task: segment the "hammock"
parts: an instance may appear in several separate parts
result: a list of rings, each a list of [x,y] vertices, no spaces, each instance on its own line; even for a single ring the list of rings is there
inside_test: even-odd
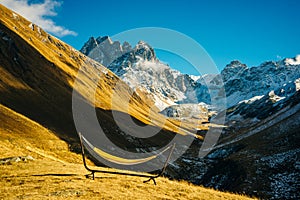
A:
[[[117,174],[122,175],[135,176],[149,178],[148,180],[144,181],[144,183],[153,180],[153,181],[156,186],[156,182],[155,179],[159,177],[163,174],[165,170],[175,147],[175,144],[172,145],[166,148],[158,154],[153,155],[146,158],[136,159],[127,159],[112,155],[106,152],[99,149],[99,148],[95,147],[80,133],[78,133],[79,136],[82,153],[83,162],[84,166],[87,170],[91,172],[91,174],[85,175],[88,179],[91,175],[94,181],[95,177],[94,174],[97,172],[102,173]],[[148,174],[150,175],[134,173],[119,172],[115,172],[103,170],[91,169],[91,168],[87,166],[85,158],[85,152],[84,150],[85,148],[83,144],[83,140],[96,154],[105,159],[109,161],[117,164],[128,165],[139,164],[147,162],[157,157],[165,152],[169,149],[171,148],[169,155],[164,164],[164,165],[159,174],[155,175]]]
[[[112,155],[98,148],[93,146],[84,136],[81,136],[84,142],[96,153],[101,157],[104,158],[104,159],[114,163],[124,165],[128,165],[141,164],[149,161],[156,158],[163,153],[172,147],[170,146],[166,148],[158,154],[150,156],[146,158],[136,159],[127,159]]]

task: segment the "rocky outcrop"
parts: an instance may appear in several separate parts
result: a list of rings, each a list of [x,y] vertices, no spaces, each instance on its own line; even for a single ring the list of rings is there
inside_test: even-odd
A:
[[[0,164],[4,165],[20,162],[25,162],[32,161],[35,159],[31,156],[15,156],[17,157],[12,157],[4,158],[0,159]]]

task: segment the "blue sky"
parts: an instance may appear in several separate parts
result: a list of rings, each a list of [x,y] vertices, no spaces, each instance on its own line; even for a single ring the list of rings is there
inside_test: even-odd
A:
[[[106,1],[98,0],[64,0],[57,4],[52,6],[52,10],[56,15],[42,17],[45,19],[51,19],[57,26],[65,28],[69,34],[63,34],[55,33],[63,40],[77,49],[80,49],[90,36],[95,36],[114,35],[127,30],[142,27],[161,27],[171,29],[183,33],[197,41],[209,54],[220,70],[232,60],[239,60],[249,66],[257,66],[263,62],[269,60],[279,60],[280,58],[293,57],[300,53],[300,1],[296,0],[199,0],[153,0],[149,1],[133,0],[124,1],[110,0]],[[178,65],[172,67],[177,67],[183,72],[195,74],[195,72]],[[44,2],[39,0],[29,1],[29,5]],[[163,59],[171,58],[162,55]],[[4,1],[18,1],[16,0],[1,0]],[[54,2],[51,0],[46,0],[46,2]],[[165,60],[171,64],[173,62]]]

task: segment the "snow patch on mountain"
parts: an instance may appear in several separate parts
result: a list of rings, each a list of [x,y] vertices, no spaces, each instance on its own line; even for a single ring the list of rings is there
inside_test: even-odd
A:
[[[300,55],[298,55],[294,58],[286,58],[284,61],[286,65],[300,65]]]
[[[295,83],[296,89],[296,91],[300,90],[300,79],[296,79],[294,83]]]
[[[158,94],[157,94],[153,95],[153,96],[155,104],[154,105],[160,110],[164,110],[164,109],[173,105],[177,105],[176,104],[175,102],[168,98],[164,98],[162,95]]]
[[[265,96],[263,95],[259,96],[255,96],[249,99],[238,102],[240,103],[238,104],[243,103],[250,104],[258,100],[259,100]]]
[[[272,92],[268,92],[270,93],[268,94],[271,101],[274,103],[282,100],[286,98],[283,96],[282,97],[275,94],[274,90],[270,91]]]

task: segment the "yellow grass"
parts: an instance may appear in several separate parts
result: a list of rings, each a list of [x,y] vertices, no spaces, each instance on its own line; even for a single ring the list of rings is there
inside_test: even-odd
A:
[[[103,174],[97,174],[95,180],[87,179],[85,177],[86,172],[82,165],[78,164],[64,164],[54,161],[37,160],[26,163],[18,163],[11,165],[0,166],[1,171],[0,192],[0,199],[123,199],[198,199],[251,199],[244,196],[215,191],[211,189],[207,189],[189,184],[187,182],[171,181],[165,178],[158,178],[156,186],[151,182],[147,183],[143,183],[144,178]]]
[[[69,151],[67,144],[56,137],[54,133],[45,128],[39,124],[11,110],[0,104],[0,159],[13,156],[23,156],[30,155],[34,157],[33,161],[14,163],[10,165],[0,165],[0,199],[251,199],[245,196],[222,192],[193,185],[183,181],[172,181],[162,177],[157,179],[157,184],[156,186],[151,182],[143,184],[144,178],[97,173],[95,180],[85,178],[87,172],[81,163],[81,156]],[[120,170],[100,168],[101,169],[116,171]],[[88,165],[93,165],[89,161]]]

